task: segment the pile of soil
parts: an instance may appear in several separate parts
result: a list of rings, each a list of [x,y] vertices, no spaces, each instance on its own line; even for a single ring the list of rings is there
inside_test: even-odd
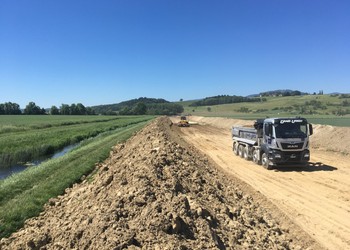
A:
[[[67,190],[65,194],[55,199],[51,199],[40,216],[27,220],[23,229],[0,242],[0,249],[205,249],[304,249],[313,244],[284,227],[251,195],[217,169],[210,160],[190,146],[184,143],[173,130],[177,129],[168,118],[158,118],[125,143],[116,146],[107,160],[98,166],[98,170],[91,182],[89,178]]]
[[[329,125],[319,125],[317,124],[313,126],[314,128],[314,133],[311,138],[311,148],[331,152],[338,152],[344,155],[350,155],[350,127],[337,127]]]

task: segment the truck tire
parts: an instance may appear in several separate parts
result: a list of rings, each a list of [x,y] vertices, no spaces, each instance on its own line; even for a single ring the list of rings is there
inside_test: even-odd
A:
[[[250,160],[251,158],[250,154],[249,153],[249,148],[247,145],[243,150],[243,156],[245,160]]]
[[[254,149],[252,154],[252,158],[253,162],[259,165],[260,165],[262,164],[260,159],[259,158],[259,151],[255,149]]]
[[[243,145],[239,145],[238,148],[238,152],[240,157],[243,158],[244,156],[244,146]]]
[[[271,167],[273,166],[269,165],[270,161],[267,154],[265,153],[263,153],[262,158],[262,165],[265,169],[270,170],[273,168]]]
[[[234,142],[233,145],[233,151],[235,155],[238,155],[239,154],[238,149],[239,144],[236,142]]]

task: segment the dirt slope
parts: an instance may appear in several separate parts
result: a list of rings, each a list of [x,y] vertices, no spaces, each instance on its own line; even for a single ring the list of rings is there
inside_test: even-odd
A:
[[[304,168],[289,168],[268,171],[257,165],[233,155],[232,150],[232,143],[230,131],[231,126],[235,124],[248,125],[246,121],[241,121],[219,118],[190,117],[192,122],[198,122],[200,125],[194,125],[188,129],[181,129],[184,138],[213,159],[223,169],[230,175],[236,176],[264,195],[277,206],[321,244],[329,249],[350,249],[350,157],[349,153],[350,147],[350,128],[337,128],[330,126],[316,125],[314,134],[311,139],[311,161],[315,165]]]
[[[287,219],[270,203],[263,197],[233,177],[228,177],[218,170],[213,162],[178,137],[179,130],[166,118],[159,118],[124,144],[115,147],[109,159],[98,167],[98,171],[91,183],[86,180],[70,189],[66,189],[66,194],[51,200],[39,217],[28,220],[24,228],[10,237],[0,241],[0,249],[307,249],[319,249],[318,245],[296,226]]]

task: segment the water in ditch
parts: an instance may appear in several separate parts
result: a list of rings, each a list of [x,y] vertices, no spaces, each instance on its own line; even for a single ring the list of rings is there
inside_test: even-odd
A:
[[[76,144],[68,145],[61,150],[48,157],[38,160],[34,160],[34,161],[23,164],[25,163],[22,163],[16,164],[12,166],[5,168],[1,168],[0,166],[0,180],[4,179],[15,173],[21,172],[29,167],[33,167],[38,165],[44,161],[51,159],[54,159],[62,156],[69,152],[75,148],[80,144],[78,143]]]

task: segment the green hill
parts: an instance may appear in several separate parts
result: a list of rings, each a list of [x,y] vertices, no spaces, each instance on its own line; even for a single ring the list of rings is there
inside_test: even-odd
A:
[[[350,94],[335,94],[327,95],[320,94],[318,95],[314,94],[312,95],[298,95],[292,96],[288,95],[282,96],[267,96],[260,98],[240,98],[236,99],[232,96],[223,95],[219,96],[209,97],[197,100],[190,100],[175,102],[170,102],[163,99],[147,98],[143,97],[122,102],[116,104],[102,105],[91,107],[97,114],[104,114],[135,115],[139,114],[158,115],[176,115],[182,113],[188,115],[208,116],[227,117],[241,119],[253,119],[269,117],[281,117],[302,116],[307,118],[313,123],[334,125],[341,126],[350,126]],[[216,103],[232,101],[237,100],[240,102],[212,105],[205,105],[209,103],[217,104]]]
[[[331,95],[311,95],[264,97],[266,100],[262,102],[246,102],[226,104],[217,105],[197,106],[193,107],[192,103],[199,101],[186,101],[180,102],[184,107],[184,113],[186,114],[202,116],[210,116],[229,117],[243,119],[254,119],[267,117],[296,116],[301,116],[309,118],[312,122],[322,124],[328,124],[342,126],[350,126],[350,94],[335,94]]]
[[[117,114],[124,115],[145,115],[143,114],[152,115],[173,115],[178,114],[183,112],[183,106],[179,104],[169,102],[163,99],[141,97],[139,98],[126,101],[114,104],[104,105],[95,106],[91,107],[97,114],[104,114],[113,115]]]

